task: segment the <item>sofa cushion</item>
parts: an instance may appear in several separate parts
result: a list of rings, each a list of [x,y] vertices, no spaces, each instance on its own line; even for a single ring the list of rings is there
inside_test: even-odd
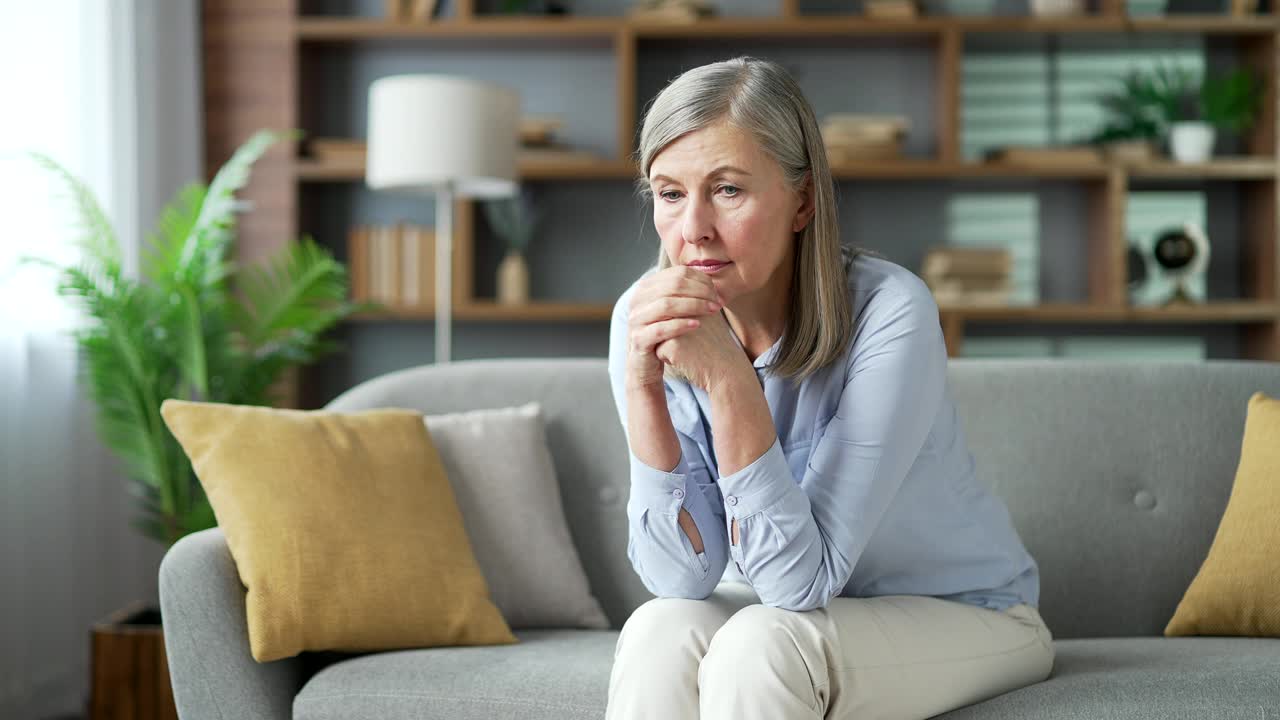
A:
[[[387,652],[338,660],[311,677],[295,698],[293,720],[495,720],[512,719],[599,720],[604,714],[617,632],[580,630],[516,630],[520,644],[502,647],[463,647]],[[1050,679],[940,716],[949,720],[1060,719],[1166,720],[1170,718],[1267,718],[1280,711],[1275,679],[1280,676],[1280,640],[1233,638],[1113,638],[1055,641],[1056,661]]]
[[[514,631],[520,643],[501,647],[461,647],[398,651],[359,656],[333,663],[313,675],[293,700],[294,720],[497,720],[504,718],[527,720],[598,720],[604,716],[611,667],[618,634],[617,630],[545,629]]]
[[[1041,720],[1104,718],[1109,720],[1228,719],[1266,720],[1280,714],[1280,694],[1277,683],[1280,676],[1280,640],[1243,638],[1139,638],[1055,640],[1056,660],[1050,679],[938,717],[948,720],[988,720],[992,718],[1034,718]]]
[[[488,584],[490,596],[511,628],[566,628],[609,629],[609,621],[592,592],[569,531],[552,456],[548,448],[540,404],[532,401],[519,406],[424,416],[430,434],[444,464],[478,562]]]
[[[1257,391],[1249,400],[1238,466],[1230,496],[1215,537],[1202,566],[1187,590],[1165,630],[1167,636],[1204,635],[1232,635],[1280,638],[1280,545],[1280,401]]]
[[[162,417],[189,457],[213,509],[246,590],[246,617],[251,655],[260,663],[281,659],[309,650],[377,651],[392,648],[513,643],[517,641],[490,598],[485,579],[476,561],[444,468],[418,412],[391,408],[345,414],[166,399],[161,406]]]

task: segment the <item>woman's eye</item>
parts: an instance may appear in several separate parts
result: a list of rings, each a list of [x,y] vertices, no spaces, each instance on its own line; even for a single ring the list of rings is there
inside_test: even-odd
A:
[[[725,185],[719,189],[726,192],[728,197],[736,197],[739,191],[739,189],[733,186]]]
[[[661,197],[669,201],[674,201],[678,199],[679,195],[678,191],[665,191],[659,194]]]

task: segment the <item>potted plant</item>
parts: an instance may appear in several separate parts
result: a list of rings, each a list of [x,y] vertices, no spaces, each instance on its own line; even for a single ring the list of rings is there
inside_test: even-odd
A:
[[[185,535],[217,525],[215,517],[187,457],[161,420],[160,403],[169,397],[240,404],[268,404],[271,390],[285,371],[337,348],[321,336],[346,316],[365,307],[349,303],[346,268],[310,238],[288,244],[264,266],[237,268],[227,257],[235,235],[236,192],[247,183],[250,167],[276,140],[297,138],[297,134],[261,130],[238,149],[208,185],[193,183],[181,189],[163,211],[140,264],[141,280],[124,276],[122,252],[110,222],[88,186],[47,156],[33,155],[35,161],[58,176],[70,192],[80,230],[78,263],[64,267],[42,258],[24,257],[22,263],[48,266],[57,272],[58,294],[81,305],[87,320],[74,331],[88,392],[96,406],[96,426],[105,446],[121,460],[141,510],[131,525],[167,547]],[[114,717],[137,708],[154,708],[146,717],[175,717],[157,607],[139,603],[123,609],[92,629],[90,709],[95,719]]]
[[[1155,153],[1154,146],[1163,138],[1165,113],[1161,106],[1161,94],[1153,77],[1145,73],[1133,71],[1119,79],[1120,87],[1099,98],[1107,118],[1105,124],[1091,139],[1092,144],[1100,145],[1111,159],[1126,162],[1143,162],[1151,159]]]
[[[1252,124],[1261,94],[1261,85],[1251,72],[1242,68],[1215,75],[1200,77],[1180,65],[1162,64],[1150,72],[1133,71],[1124,78],[1122,90],[1102,98],[1103,105],[1110,112],[1111,120],[1094,139],[1099,142],[1112,142],[1118,139],[1146,139],[1167,138],[1171,154],[1177,162],[1191,163],[1205,162],[1211,157],[1217,131],[1241,132]]]
[[[526,304],[529,300],[529,273],[524,254],[528,247],[539,220],[539,214],[535,206],[531,192],[522,189],[516,196],[483,202],[483,206],[487,221],[495,233],[504,241],[506,252],[498,267],[496,281],[498,302],[504,304]]]

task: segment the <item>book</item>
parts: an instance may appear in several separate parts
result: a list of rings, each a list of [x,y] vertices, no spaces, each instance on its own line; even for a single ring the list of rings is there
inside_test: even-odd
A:
[[[396,262],[396,249],[394,241],[394,229],[387,225],[377,225],[374,234],[374,253],[376,269],[374,286],[375,290],[375,299],[389,306],[395,306],[398,302],[394,269]]]
[[[315,138],[309,142],[308,149],[310,154],[316,161],[331,165],[363,165],[366,159],[367,145],[365,140],[341,138]]]
[[[435,307],[435,293],[436,253],[434,228],[418,226],[415,228],[416,242],[418,249],[418,293],[421,307]]]
[[[408,20],[412,22],[426,22],[431,20],[437,4],[437,0],[408,0],[409,5],[408,14]]]
[[[984,248],[978,247],[940,247],[928,250],[925,255],[921,274],[927,276],[939,276],[962,275],[972,276],[993,275],[1007,275],[1013,272],[1013,256],[1007,248],[997,247]]]
[[[940,305],[1004,306],[1012,305],[1012,289],[1003,289],[987,291],[954,291],[945,289],[940,291],[934,291],[935,302]]]
[[[1011,279],[1007,277],[988,276],[963,278],[950,277],[946,278],[925,278],[926,283],[934,292],[955,293],[964,293],[974,291],[980,291],[985,292],[989,291],[1008,290],[1012,289]]]
[[[549,146],[528,146],[520,148],[518,152],[518,163],[543,164],[562,163],[571,164],[586,164],[604,161],[601,156],[591,151],[575,150],[566,146],[553,145]]]
[[[991,150],[986,153],[987,162],[1025,165],[1054,166],[1071,166],[1099,164],[1102,160],[1102,156],[1098,149],[1090,146],[1035,147],[1016,146],[1009,146]]]
[[[349,280],[351,299],[357,302],[364,302],[370,300],[369,291],[369,272],[368,229],[364,226],[355,226],[348,233],[348,258]]]
[[[420,284],[418,274],[420,270],[418,227],[414,225],[408,225],[400,224],[398,228],[398,241],[400,250],[398,271],[400,275],[400,304],[409,307],[419,307],[422,303],[420,296]]]
[[[869,18],[886,19],[913,19],[918,17],[918,10],[914,0],[868,0],[864,5],[864,12]]]

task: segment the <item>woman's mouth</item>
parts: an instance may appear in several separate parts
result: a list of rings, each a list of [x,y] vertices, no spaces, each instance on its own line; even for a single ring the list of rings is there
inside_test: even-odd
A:
[[[715,274],[732,263],[728,262],[704,262],[706,263],[693,264],[689,264],[688,267],[702,272],[708,274]]]

